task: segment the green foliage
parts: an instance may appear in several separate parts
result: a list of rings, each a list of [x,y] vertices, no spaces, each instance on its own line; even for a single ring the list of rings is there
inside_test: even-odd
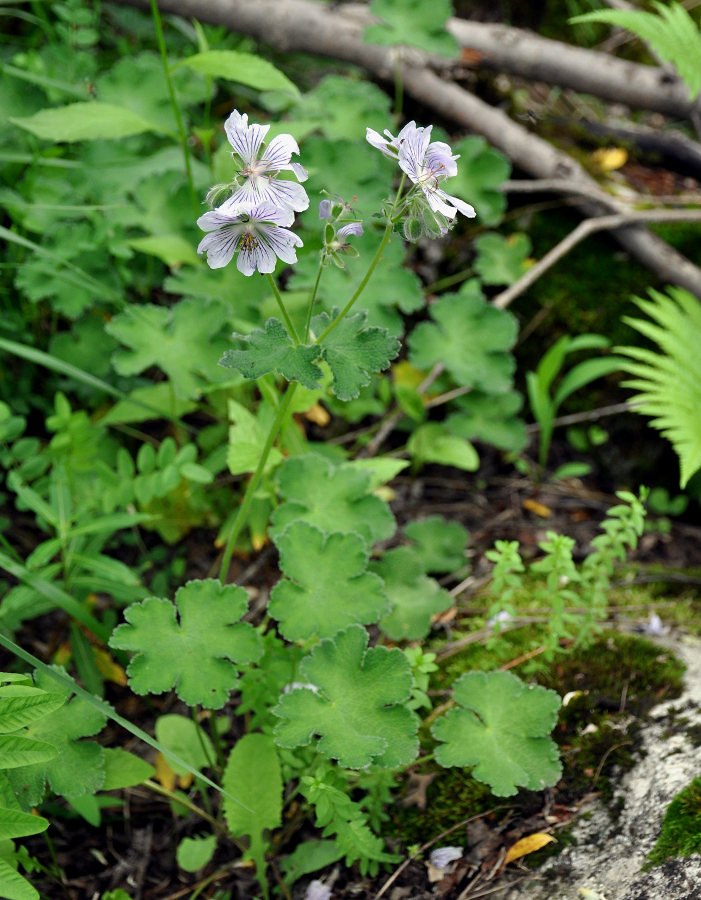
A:
[[[211,766],[215,757],[214,749],[210,739],[192,719],[178,714],[166,714],[158,717],[156,721],[155,732],[157,739],[162,746],[175,754],[193,769],[200,770]],[[168,764],[178,776],[186,776],[190,770],[172,760],[168,759]]]
[[[116,649],[133,651],[135,655],[127,669],[131,688],[138,694],[161,693],[174,688],[179,697],[190,705],[200,704],[213,710],[222,707],[238,681],[239,667],[258,659],[262,651],[259,637],[250,624],[238,621],[247,609],[248,599],[244,589],[232,585],[223,586],[215,580],[189,581],[177,591],[174,603],[164,598],[150,597],[125,609],[127,623],[117,627],[110,638],[110,646]]]
[[[281,720],[275,728],[276,743],[284,747],[308,746],[315,735],[320,735],[317,745],[319,752],[349,768],[359,768],[371,764],[386,767],[396,767],[413,761],[419,749],[416,735],[418,720],[404,704],[410,695],[412,678],[407,659],[399,650],[380,647],[368,648],[368,634],[360,625],[352,625],[329,639],[322,640],[300,665],[300,675],[308,686],[297,687],[282,696],[273,711]]]
[[[229,829],[234,836],[248,836],[251,844],[245,858],[251,858],[256,864],[256,874],[263,890],[264,896],[268,896],[265,874],[265,854],[268,843],[263,837],[264,830],[278,827],[281,823],[283,785],[277,751],[270,736],[261,734],[248,734],[238,740],[230,754],[224,773],[223,788],[239,802],[235,803],[224,796],[224,811]]]
[[[457,175],[451,179],[451,189],[457,196],[469,198],[476,211],[478,220],[485,226],[493,227],[501,222],[506,206],[506,194],[498,188],[510,176],[511,166],[507,158],[489,146],[483,137],[471,136],[458,141],[454,146],[455,152],[460,154],[460,161]]]
[[[446,420],[446,427],[450,432],[468,440],[480,440],[504,450],[521,451],[528,443],[525,423],[517,415],[523,404],[521,395],[514,391],[495,395],[485,393],[481,391],[472,391],[457,400],[457,411],[451,413]]]
[[[152,130],[161,130],[158,126],[127,109],[108,103],[94,101],[73,103],[58,109],[41,110],[30,117],[10,119],[14,124],[29,131],[41,139],[58,142],[70,142],[101,139],[118,139]]]
[[[404,534],[412,543],[412,553],[419,561],[424,572],[443,573],[452,572],[461,568],[465,562],[465,548],[469,535],[465,528],[457,522],[448,521],[437,514],[409,522],[404,528]]]
[[[254,54],[230,50],[207,50],[185,58],[181,64],[198,73],[211,78],[217,78],[246,85],[260,91],[269,90],[285,91],[295,95],[299,93],[295,85],[278,69],[269,62]]]
[[[440,423],[430,422],[419,426],[414,430],[407,444],[407,450],[411,455],[413,460],[419,465],[429,462],[452,466],[468,471],[475,471],[479,466],[479,456],[468,440],[452,434]]]
[[[624,28],[632,32],[646,42],[657,57],[664,62],[671,62],[688,88],[691,99],[696,98],[701,90],[701,35],[698,27],[686,9],[678,2],[663,3],[658,0],[652,0],[652,5],[657,12],[621,9],[594,11],[573,17],[570,23],[600,22]]]
[[[177,847],[176,855],[178,866],[188,872],[196,872],[203,868],[211,860],[216,848],[216,835],[204,835],[193,838],[184,837]]]
[[[553,422],[561,405],[571,394],[599,378],[620,370],[623,361],[617,357],[602,357],[585,360],[570,368],[553,389],[553,383],[560,373],[568,354],[582,350],[609,348],[610,342],[601,335],[590,334],[573,337],[566,335],[559,339],[543,356],[535,372],[526,373],[527,392],[532,411],[539,426],[539,464],[542,470],[546,464],[554,427]]]
[[[474,264],[474,269],[484,284],[493,285],[509,285],[515,282],[524,274],[528,267],[528,257],[531,251],[531,242],[528,236],[522,233],[513,234],[507,237],[491,232],[482,235],[475,239],[474,245],[477,255]]]
[[[659,836],[655,845],[648,855],[648,861],[644,867],[658,866],[675,857],[684,857],[701,852],[701,778],[695,778],[691,783],[675,796],[665,812]]]
[[[285,576],[272,590],[268,613],[278,620],[280,632],[289,640],[306,640],[313,636],[330,639],[339,630],[352,623],[369,624],[377,622],[387,605],[387,597],[384,592],[381,579],[367,570],[368,554],[365,542],[356,533],[342,534],[338,533],[326,534],[303,520],[288,526],[276,536],[275,542],[280,552],[280,567]]]
[[[421,0],[373,0],[370,6],[371,13],[382,20],[382,24],[366,26],[364,37],[366,42],[387,45],[402,44],[419,47],[428,53],[454,57],[459,54],[457,40],[445,30],[445,24],[453,12],[450,0],[436,0],[429,7]]]
[[[701,421],[698,414],[701,403],[701,360],[697,349],[701,340],[701,308],[697,299],[681,288],[670,287],[667,295],[654,290],[649,291],[652,300],[636,299],[636,303],[649,319],[627,318],[623,320],[657,345],[660,352],[638,347],[618,347],[616,351],[629,358],[621,362],[621,368],[634,377],[623,384],[638,391],[632,398],[636,403],[635,411],[653,417],[651,424],[671,441],[680,459],[680,486],[685,487],[690,479],[701,467]]]
[[[517,337],[517,322],[510,313],[497,309],[486,302],[477,279],[465,283],[458,294],[443,295],[429,308],[433,323],[420,323],[409,336],[410,360],[419,369],[428,370],[437,363],[441,363],[460,385],[476,387],[493,394],[504,393],[510,388],[514,362],[509,352]]]
[[[548,737],[556,722],[561,700],[555,692],[536,685],[527,685],[510,672],[468,672],[454,684],[454,696],[459,708],[450,711],[434,723],[431,734],[443,743],[436,748],[436,759],[443,766],[474,766],[473,776],[489,785],[496,796],[514,795],[520,785],[534,790],[554,785],[560,777],[561,769],[557,745]]]
[[[278,480],[279,492],[284,501],[277,508],[271,518],[272,525],[271,534],[274,538],[288,525],[300,521],[305,521],[326,533],[341,532],[357,532],[368,544],[391,537],[395,528],[394,519],[386,502],[370,492],[371,476],[367,469],[348,463],[335,466],[320,456],[313,454],[306,454],[286,461],[279,471]]]

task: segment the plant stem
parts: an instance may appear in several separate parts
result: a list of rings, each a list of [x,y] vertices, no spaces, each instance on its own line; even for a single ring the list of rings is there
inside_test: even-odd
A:
[[[261,480],[271,450],[275,440],[281,428],[297,387],[298,382],[290,382],[278,408],[276,416],[272,424],[260,457],[258,465],[248,485],[229,535],[222,559],[219,578],[221,583],[224,584],[236,541],[245,522],[251,502]]]
[[[206,821],[221,835],[229,836],[226,828],[213,817],[192,802],[184,795],[178,794],[169,790],[151,779],[146,779],[143,783],[145,787],[168,798],[172,802],[177,803],[200,817]]]
[[[309,338],[310,325],[312,313],[316,298],[321,276],[324,268],[322,260],[320,258],[319,266],[314,286],[310,297],[305,324],[304,337],[305,344]]]
[[[180,110],[175,93],[167,58],[167,54],[160,14],[158,9],[157,0],[150,0],[150,4],[160,53],[171,103],[176,121],[183,154],[191,202],[194,216],[198,217],[200,211],[194,184],[187,138]]]
[[[266,276],[269,282],[283,317],[289,333],[294,342],[297,346],[301,343],[294,325],[285,306],[284,302],[272,274],[268,273]]]

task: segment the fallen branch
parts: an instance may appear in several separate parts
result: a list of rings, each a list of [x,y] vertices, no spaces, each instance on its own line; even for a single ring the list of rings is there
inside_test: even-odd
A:
[[[159,0],[162,10],[226,26],[235,31],[251,35],[281,51],[304,51],[331,57],[361,66],[382,80],[393,81],[399,69],[406,92],[448,119],[467,129],[483,135],[522,169],[539,178],[560,178],[579,185],[584,194],[588,188],[592,201],[582,199],[576,205],[587,217],[626,212],[621,202],[607,195],[576,161],[510,119],[503,111],[493,108],[461,87],[442,78],[420,61],[426,57],[421,53],[363,43],[361,25],[312,0],[207,0]],[[701,270],[642,225],[630,225],[614,232],[618,241],[661,279],[682,286],[701,299]],[[121,0],[128,5],[146,7],[149,0]]]

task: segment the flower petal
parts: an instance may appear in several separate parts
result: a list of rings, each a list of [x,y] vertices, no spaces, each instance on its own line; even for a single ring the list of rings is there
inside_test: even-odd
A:
[[[202,239],[197,249],[198,253],[206,251],[209,268],[215,269],[224,267],[230,262],[238,247],[243,227],[239,225],[228,225],[208,234]]]
[[[235,109],[226,121],[224,126],[229,142],[246,166],[252,165],[257,159],[262,142],[270,127],[269,125],[248,125],[248,114],[241,114]]]
[[[266,164],[266,171],[278,171],[288,167],[292,153],[299,155],[299,148],[296,141],[288,134],[280,134],[273,138],[266,148],[261,160]]]

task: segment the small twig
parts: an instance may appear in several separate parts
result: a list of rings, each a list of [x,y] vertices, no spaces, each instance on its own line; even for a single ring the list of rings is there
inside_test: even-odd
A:
[[[602,418],[621,413],[631,411],[637,406],[642,405],[639,403],[625,401],[620,403],[607,406],[584,412],[572,414],[555,418],[552,423],[554,427],[578,424],[582,422],[595,421]],[[541,427],[537,422],[526,426],[526,430],[528,434],[537,433]]]
[[[629,740],[610,746],[604,754],[594,775],[592,781],[592,786],[594,786],[600,775],[604,765],[609,755],[617,749],[627,745],[631,745],[633,742]]]
[[[500,666],[499,669],[506,671],[519,665],[547,651],[547,647],[543,645],[525,653],[514,659]]]
[[[423,845],[404,861],[386,881],[375,896],[379,898],[387,891],[411,862],[432,846],[443,839],[450,834],[460,828],[487,815],[502,809],[508,808],[508,805],[500,805],[484,812],[468,818],[452,826]]]
[[[684,223],[693,222],[701,222],[701,210],[642,210],[594,217],[579,223],[572,232],[557,244],[526,272],[518,281],[494,298],[493,305],[500,309],[506,308],[557,262],[588,236],[600,230],[612,230],[636,224],[670,222]]]

